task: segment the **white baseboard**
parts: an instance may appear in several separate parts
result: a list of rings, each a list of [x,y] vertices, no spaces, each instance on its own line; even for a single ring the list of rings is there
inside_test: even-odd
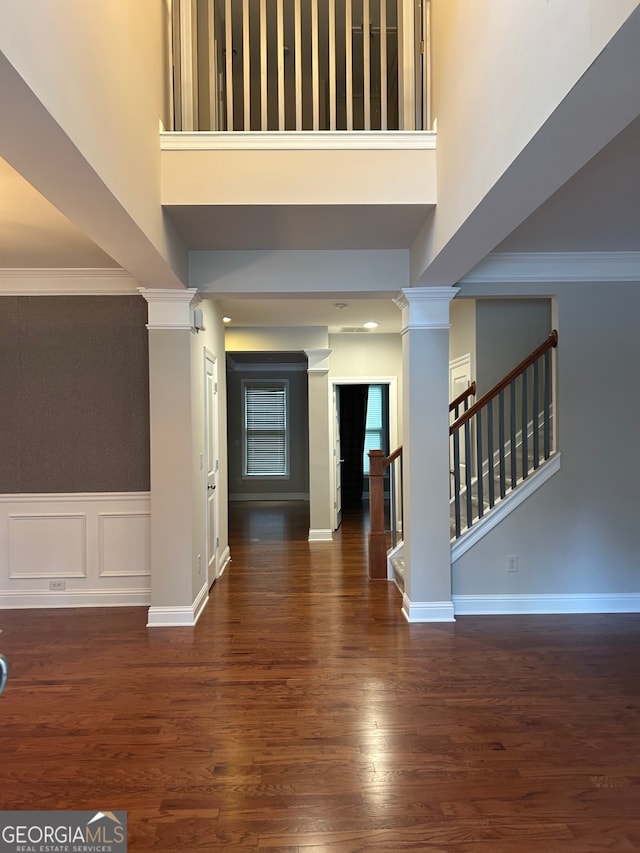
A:
[[[333,541],[333,531],[330,529],[309,529],[308,542],[329,542]]]
[[[231,561],[231,557],[229,545],[225,547],[219,558],[219,568],[218,577],[221,577]]]
[[[471,615],[545,614],[629,613],[640,613],[640,593],[586,593],[584,594],[533,594],[511,595],[453,595],[453,603],[456,616]]]
[[[0,596],[0,609],[80,608],[93,607],[148,607],[150,602],[150,589],[79,589],[60,592],[36,590],[19,590],[1,591]]]
[[[451,601],[412,602],[405,593],[403,596],[403,601],[402,612],[406,619],[410,623],[445,622],[455,622],[454,606]]]
[[[149,607],[147,627],[194,627],[198,620],[208,601],[208,589],[205,583],[191,606],[153,606]]]

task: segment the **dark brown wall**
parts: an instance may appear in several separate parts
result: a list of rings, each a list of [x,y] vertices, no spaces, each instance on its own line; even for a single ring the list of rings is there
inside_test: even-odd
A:
[[[147,304],[140,296],[70,297],[24,297],[0,297],[0,493],[39,493],[149,490],[149,421]]]

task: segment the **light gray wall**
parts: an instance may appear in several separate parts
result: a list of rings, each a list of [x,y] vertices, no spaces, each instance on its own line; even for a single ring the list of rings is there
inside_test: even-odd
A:
[[[380,377],[396,377],[397,402],[396,411],[389,414],[396,417],[397,429],[396,444],[402,444],[402,342],[400,334],[383,334],[335,334],[329,336],[329,347],[333,350],[329,359],[330,372],[329,377],[330,382],[337,378]],[[393,435],[390,441],[394,441]]]
[[[551,330],[551,301],[547,299],[523,299],[478,299],[475,306],[476,324],[476,378],[478,396],[485,393],[537,347],[547,337]]]
[[[637,537],[638,494],[637,485],[640,472],[635,424],[640,416],[640,404],[636,393],[639,351],[637,326],[640,313],[640,287],[638,283],[575,284],[565,283],[555,288],[545,283],[546,293],[557,289],[553,321],[559,332],[559,344],[555,354],[558,375],[557,404],[562,470],[453,565],[453,590],[455,594],[506,594],[619,593],[640,592],[640,564]],[[519,555],[519,572],[506,573],[506,555]]]
[[[229,450],[229,490],[231,499],[249,495],[260,495],[267,499],[289,494],[308,495],[309,487],[309,454],[308,445],[309,421],[308,398],[308,380],[306,365],[304,370],[279,368],[273,372],[250,370],[229,370],[227,374],[227,390]],[[242,429],[242,380],[260,380],[289,381],[289,451],[290,475],[287,479],[255,478],[243,478]]]
[[[471,378],[474,379],[476,375],[476,300],[457,298],[450,303],[450,321],[451,325],[449,337],[449,359],[452,361],[467,354],[471,355]]]

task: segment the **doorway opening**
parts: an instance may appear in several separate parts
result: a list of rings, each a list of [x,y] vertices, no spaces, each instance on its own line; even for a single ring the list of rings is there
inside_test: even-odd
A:
[[[397,443],[397,377],[364,377],[333,379],[333,432],[334,478],[333,486],[334,502],[334,529],[341,525],[343,509],[368,509],[369,491],[369,467],[368,452],[373,449],[382,449],[386,456]]]

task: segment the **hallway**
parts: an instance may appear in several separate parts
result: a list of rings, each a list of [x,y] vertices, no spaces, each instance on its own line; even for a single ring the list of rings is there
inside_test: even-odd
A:
[[[146,629],[144,609],[0,611],[0,646],[12,665],[11,679],[0,703],[0,809],[123,809],[128,811],[130,851],[178,851],[431,851],[435,853],[573,853],[640,849],[640,619],[637,615],[460,618],[455,624],[408,625],[402,617],[400,595],[392,584],[367,582],[363,517],[347,514],[334,543],[307,543],[304,504],[234,504],[230,520],[232,563],[215,587],[196,629]]]

